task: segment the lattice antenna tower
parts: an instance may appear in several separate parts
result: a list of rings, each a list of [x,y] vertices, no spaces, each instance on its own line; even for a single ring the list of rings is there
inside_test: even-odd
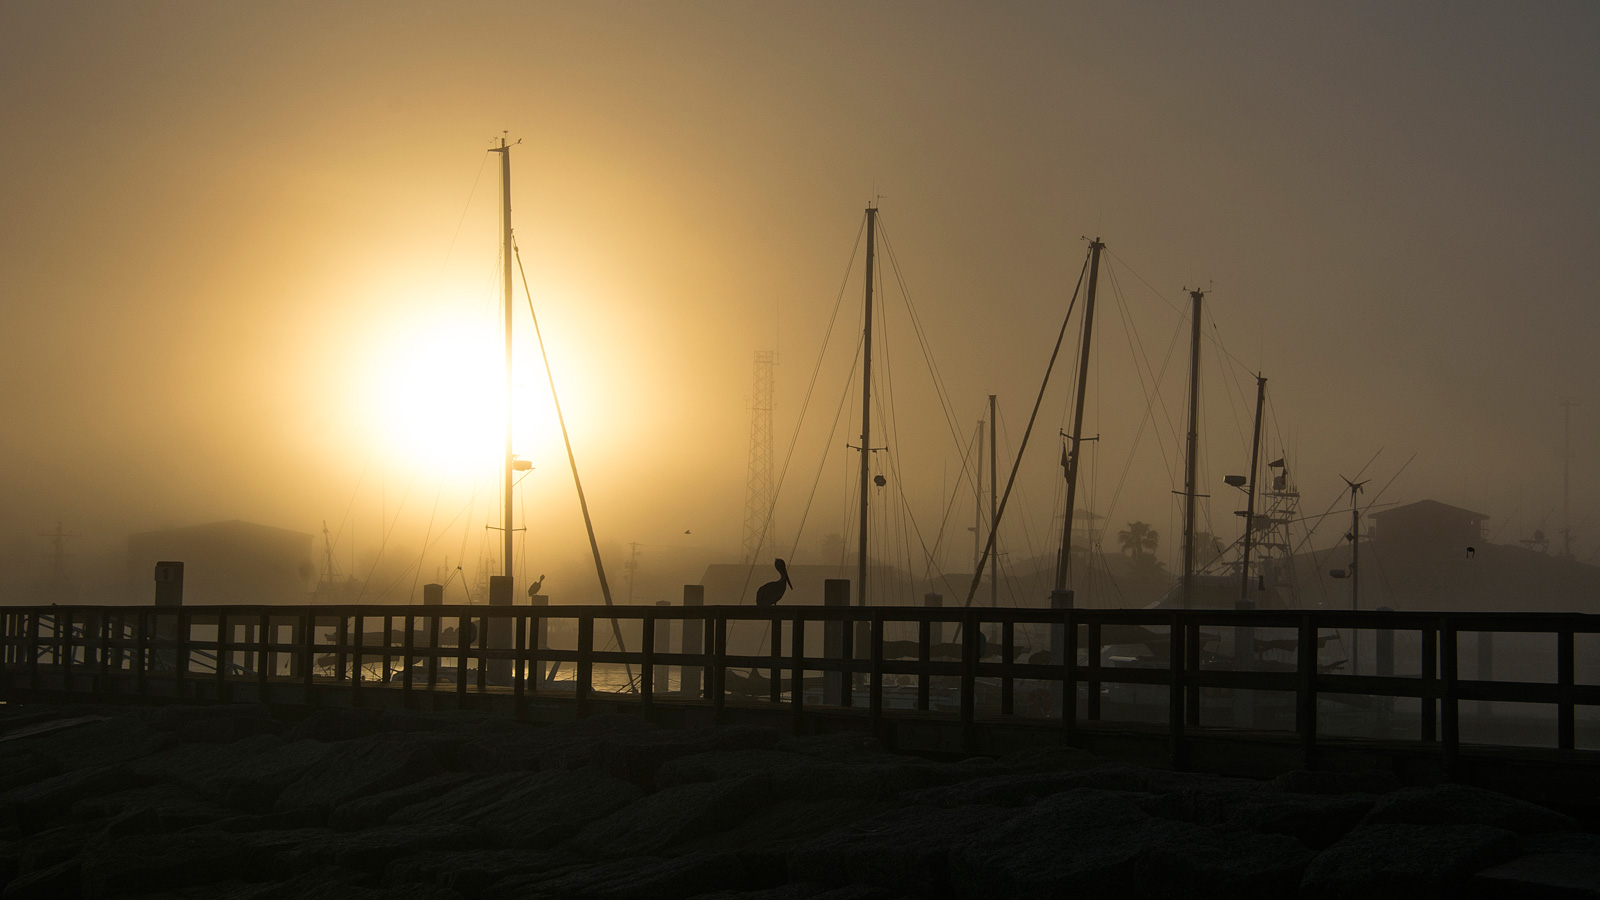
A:
[[[751,400],[751,425],[743,540],[743,559],[746,564],[757,564],[756,556],[766,543],[774,497],[773,470],[772,419],[776,351],[759,350],[754,352],[753,381]]]

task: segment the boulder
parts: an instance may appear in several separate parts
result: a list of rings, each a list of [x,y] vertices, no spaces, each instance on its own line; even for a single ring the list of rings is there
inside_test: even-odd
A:
[[[655,854],[675,844],[728,830],[771,801],[764,778],[752,776],[722,781],[680,785],[646,796],[583,828],[567,845],[569,849],[594,857],[609,857],[627,854]]]
[[[126,763],[86,768],[71,769],[60,775],[11,790],[0,796],[0,827],[15,826],[26,832],[36,831],[67,815],[74,804],[87,798],[106,795],[146,784]]]
[[[820,882],[832,885],[859,883],[875,885],[917,895],[942,895],[951,886],[950,857],[953,850],[970,842],[976,836],[1002,828],[1013,812],[994,807],[967,807],[952,809],[915,806],[895,809],[788,849],[787,867],[790,880]]]
[[[203,794],[234,808],[259,814],[271,811],[281,792],[324,760],[333,750],[330,744],[312,740],[299,740],[270,748],[270,752],[247,752],[205,772],[193,780],[193,785]],[[238,744],[251,744],[250,740]]]
[[[733,850],[779,850],[886,813],[895,807],[891,801],[865,797],[811,800],[782,800],[771,806],[759,810],[741,822],[732,830],[710,834],[682,845],[682,852],[715,852]]]
[[[1362,821],[1373,807],[1374,799],[1368,795],[1336,796],[1255,791],[1234,793],[1223,790],[1190,790],[1154,796],[1138,802],[1150,814],[1203,825],[1233,825],[1258,833],[1288,835],[1314,849],[1321,849],[1336,841]]]
[[[81,869],[79,860],[75,857],[49,867],[24,874],[10,881],[5,887],[3,895],[6,900],[60,900],[64,898],[81,896]]]
[[[495,846],[513,848],[537,848],[553,846],[570,837],[574,831],[641,802],[642,792],[633,783],[588,770],[532,773],[523,777],[516,787],[467,821]],[[692,806],[680,811],[686,820],[700,815]]]
[[[345,741],[369,736],[379,732],[382,713],[378,710],[367,708],[326,708],[313,711],[289,729],[287,736],[291,741],[308,740],[327,742]]]
[[[1576,831],[1581,828],[1575,819],[1543,807],[1505,795],[1460,784],[1443,784],[1432,787],[1407,789],[1381,796],[1363,821],[1362,825],[1397,824],[1430,825],[1484,825],[1525,834],[1555,831]]]
[[[178,744],[130,763],[130,768],[141,777],[153,782],[171,782],[195,789],[207,778],[245,760],[276,750],[287,742],[280,736],[263,734],[251,736],[223,745],[200,743]]]
[[[147,825],[156,832],[163,833],[214,822],[234,816],[234,811],[199,797],[187,789],[170,783],[162,783],[80,800],[71,807],[72,819],[83,822],[102,821],[115,819],[136,811],[148,813]]]
[[[894,900],[898,895],[878,886],[861,884],[833,887],[813,882],[799,882],[768,889],[753,891],[724,891],[701,895],[689,900]]]
[[[297,871],[306,871],[321,865],[330,864],[380,875],[390,863],[399,858],[425,851],[465,849],[478,845],[477,836],[473,830],[463,825],[449,824],[384,826],[359,832],[330,833],[318,840],[308,842],[282,856]]]
[[[1021,900],[1067,896],[1109,897],[1128,894],[1135,881],[1137,866],[1150,847],[1174,841],[1197,829],[1194,825],[1150,816],[1134,802],[1146,795],[1093,789],[1076,789],[1043,800],[1008,820],[974,833],[950,853],[950,877],[957,894],[966,898]]]
[[[115,894],[134,894],[232,879],[251,881],[265,880],[275,874],[272,854],[264,849],[253,847],[233,835],[203,831],[164,835],[135,835],[87,845],[80,856],[83,896],[88,900],[100,900]]]
[[[337,744],[309,766],[277,795],[274,810],[281,813],[297,809],[315,809],[325,815],[337,806],[355,799],[416,783],[439,773],[446,761],[440,747],[429,741],[376,740],[372,741],[349,741]]]
[[[1463,895],[1472,900],[1554,900],[1558,898],[1575,900],[1600,898],[1600,855],[1585,853],[1541,853],[1521,856],[1508,862],[1479,871],[1470,879]]]
[[[328,826],[341,830],[356,830],[382,824],[394,813],[406,807],[438,797],[481,777],[473,773],[457,772],[446,772],[389,790],[346,801],[334,808],[328,817]]]
[[[1134,864],[1135,888],[1131,893],[1146,897],[1169,897],[1190,900],[1276,900],[1294,895],[1313,854],[1294,838],[1276,834],[1262,834],[1229,827],[1207,827],[1177,833],[1149,844]]]
[[[467,896],[476,897],[494,883],[514,876],[556,872],[590,864],[566,854],[522,849],[497,849],[491,850],[430,851],[396,859],[384,870],[383,885],[396,886],[417,883],[433,884],[450,889]]]
[[[1459,897],[1473,873],[1509,860],[1517,854],[1518,842],[1514,832],[1479,824],[1440,825],[1382,824],[1362,826],[1319,854],[1308,867],[1301,882],[1300,895],[1304,900],[1423,900]]]
[[[535,897],[565,900],[678,900],[715,891],[747,890],[774,887],[784,882],[781,856],[722,853],[718,854],[692,854],[669,859],[654,857],[635,857],[555,872],[508,877],[492,885],[483,895],[484,900],[530,900]]]
[[[457,763],[461,768],[473,771],[494,772],[579,768],[587,764],[600,746],[621,737],[654,731],[655,726],[640,717],[621,715],[600,715],[570,723],[539,728],[525,727],[499,733],[487,734],[463,743],[457,751]]]
[[[581,765],[593,765],[610,775],[630,781],[647,790],[655,789],[658,770],[668,761],[687,756],[715,751],[769,749],[778,741],[779,733],[776,729],[762,726],[722,726],[708,728],[663,730],[625,735],[601,744],[593,755],[582,760]]]
[[[1294,770],[1280,775],[1271,780],[1270,789],[1293,793],[1334,795],[1355,793],[1364,794],[1381,794],[1401,789],[1403,785],[1399,778],[1390,770],[1363,770],[1351,772],[1336,772],[1305,770]]]

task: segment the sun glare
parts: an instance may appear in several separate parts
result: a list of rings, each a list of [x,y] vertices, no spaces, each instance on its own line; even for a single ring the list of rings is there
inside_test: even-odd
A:
[[[498,335],[488,330],[435,321],[424,323],[409,333],[396,335],[382,351],[376,365],[375,408],[379,433],[392,456],[429,468],[464,468],[493,459],[504,450],[504,372]]]

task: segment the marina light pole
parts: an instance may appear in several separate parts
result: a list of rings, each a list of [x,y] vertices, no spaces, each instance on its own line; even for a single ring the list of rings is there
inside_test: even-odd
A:
[[[1181,591],[1182,604],[1185,609],[1190,608],[1193,598],[1194,555],[1193,551],[1197,481],[1198,400],[1200,368],[1201,317],[1204,290],[1189,290],[1192,299],[1191,350],[1185,488],[1185,513],[1182,554],[1183,554]]]
[[[1258,392],[1256,404],[1250,471],[1248,476],[1247,507],[1244,513],[1245,524],[1241,562],[1241,590],[1236,609],[1251,609],[1255,606],[1249,596],[1249,567],[1252,542],[1259,456],[1266,379],[1258,374],[1257,381]]]

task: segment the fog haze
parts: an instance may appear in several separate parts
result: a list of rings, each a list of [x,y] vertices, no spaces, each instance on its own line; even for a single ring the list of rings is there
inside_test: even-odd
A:
[[[862,208],[877,203],[887,237],[875,445],[888,433],[880,508],[910,511],[916,528],[882,522],[881,554],[922,574],[951,497],[938,569],[971,573],[972,505],[960,458],[991,393],[999,396],[1004,480],[1092,237],[1108,244],[1084,432],[1097,436],[1080,497],[1115,528],[1150,522],[1170,567],[1177,546],[1189,288],[1207,288],[1201,489],[1213,494],[1205,527],[1230,540],[1239,529],[1225,475],[1246,470],[1254,371],[1270,379],[1266,458],[1287,457],[1308,516],[1323,512],[1363,465],[1384,503],[1434,499],[1489,515],[1484,534],[1504,544],[1562,528],[1563,397],[1571,397],[1571,523],[1577,560],[1600,556],[1600,302],[1600,12],[1585,4],[1432,3],[1286,7],[1272,4],[804,4],[38,3],[0,2],[0,333],[0,540],[9,602],[48,566],[46,531],[61,523],[86,600],[122,592],[128,534],[235,518],[317,535],[327,522],[338,570],[370,582],[365,600],[409,601],[419,581],[477,578],[492,550],[500,446],[499,173],[489,142],[509,134],[516,236],[614,592],[659,600],[706,564],[741,558],[754,351],[778,350],[774,439],[778,468],[797,434],[768,547],[803,564],[839,562],[828,534],[849,535],[860,399],[831,436],[860,329]],[[536,466],[518,488],[519,578],[553,572],[551,595],[596,599],[579,509],[518,281],[515,450]],[[1049,553],[1060,503],[1059,432],[1069,420],[1074,321],[1000,536],[1010,561]],[[947,423],[907,312],[908,295],[954,411]],[[1343,521],[1323,525],[1310,544],[1337,542]],[[839,320],[817,362],[843,284]],[[795,431],[814,366],[818,384]]]

